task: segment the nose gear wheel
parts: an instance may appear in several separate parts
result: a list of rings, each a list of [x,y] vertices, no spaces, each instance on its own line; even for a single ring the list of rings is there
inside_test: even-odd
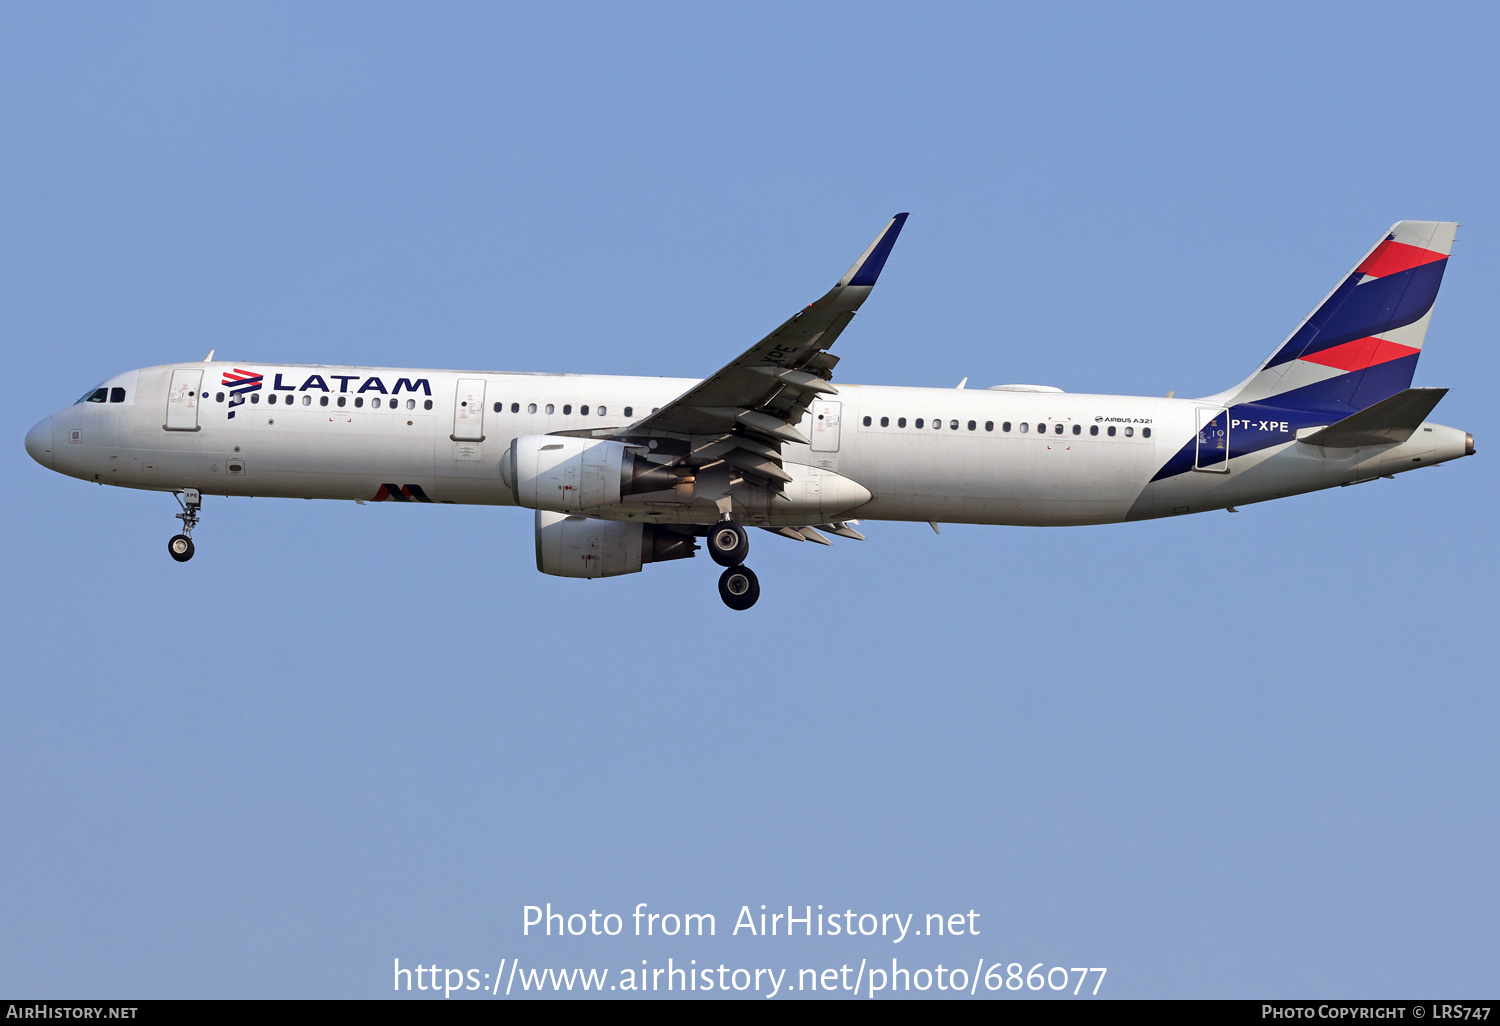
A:
[[[196,489],[186,489],[180,493],[173,493],[183,511],[174,516],[183,522],[183,533],[174,536],[169,540],[168,547],[169,553],[173,559],[179,562],[185,562],[192,559],[195,549],[190,535],[198,523],[201,506],[201,493]]]

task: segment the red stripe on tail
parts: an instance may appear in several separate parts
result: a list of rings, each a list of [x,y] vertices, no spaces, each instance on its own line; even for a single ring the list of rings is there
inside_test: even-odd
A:
[[[1335,368],[1348,372],[1356,371],[1418,353],[1418,349],[1373,337],[1367,337],[1300,357],[1304,361]]]
[[[1400,243],[1389,239],[1380,244],[1356,270],[1360,273],[1374,277],[1383,277],[1446,258],[1446,254]]]

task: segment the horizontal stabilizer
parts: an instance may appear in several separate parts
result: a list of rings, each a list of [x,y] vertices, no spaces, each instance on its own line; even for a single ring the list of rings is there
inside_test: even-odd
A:
[[[1313,445],[1329,447],[1349,447],[1403,443],[1413,434],[1449,390],[1444,388],[1409,388],[1330,425],[1298,432],[1298,441]]]

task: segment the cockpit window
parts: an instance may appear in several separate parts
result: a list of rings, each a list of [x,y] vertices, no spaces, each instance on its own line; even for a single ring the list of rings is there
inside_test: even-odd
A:
[[[109,401],[112,403],[124,403],[126,396],[126,390],[122,387],[114,387],[110,389],[110,396]]]
[[[107,402],[109,389],[106,387],[100,387],[87,393],[78,400],[78,403],[88,402],[101,403]]]

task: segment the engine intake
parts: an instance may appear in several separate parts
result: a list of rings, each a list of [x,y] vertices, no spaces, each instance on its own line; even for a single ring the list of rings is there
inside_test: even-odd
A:
[[[519,505],[534,509],[568,512],[618,504],[622,496],[669,489],[681,482],[677,473],[634,455],[624,443],[554,435],[532,435],[516,438],[501,463],[501,475]]]

